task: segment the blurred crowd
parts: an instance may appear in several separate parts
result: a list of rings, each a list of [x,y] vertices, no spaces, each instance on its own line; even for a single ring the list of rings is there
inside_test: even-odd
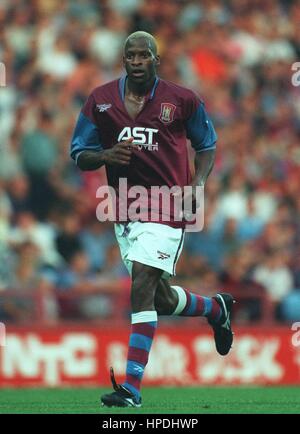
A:
[[[60,318],[77,319],[97,319],[113,315],[115,304],[110,293],[127,302],[130,282],[115,243],[112,223],[97,223],[95,212],[97,204],[96,189],[105,182],[104,170],[80,173],[69,156],[69,143],[80,108],[93,88],[118,77],[123,73],[121,60],[123,43],[128,34],[137,30],[149,31],[157,38],[161,60],[159,76],[194,89],[204,100],[219,135],[216,163],[205,190],[205,224],[203,232],[187,234],[184,251],[179,263],[176,281],[201,294],[212,294],[221,288],[228,288],[248,300],[236,311],[236,319],[242,322],[258,319],[263,314],[258,307],[260,295],[270,301],[272,319],[280,321],[300,320],[300,88],[292,84],[292,64],[300,60],[300,0],[98,0],[1,0],[0,5],[0,60],[6,66],[6,86],[0,89],[0,320],[9,321],[31,320],[35,308],[50,322]]]

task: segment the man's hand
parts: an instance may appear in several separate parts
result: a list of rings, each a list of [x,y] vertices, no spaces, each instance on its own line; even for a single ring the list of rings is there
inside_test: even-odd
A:
[[[103,159],[105,164],[112,165],[121,165],[125,166],[130,164],[133,149],[137,149],[137,145],[132,143],[134,139],[133,136],[127,140],[118,143],[111,148],[103,151]]]
[[[96,170],[106,164],[113,165],[128,166],[130,163],[133,149],[137,149],[139,147],[137,145],[132,143],[134,139],[132,137],[127,140],[118,143],[112,148],[100,151],[91,151],[87,150],[80,153],[77,162],[77,166],[82,170]]]
[[[186,219],[187,221],[191,221],[195,219],[195,215],[199,209],[203,206],[203,191],[204,185],[195,185],[195,182],[184,188],[179,188],[177,192],[173,193],[174,198],[177,203],[177,207],[178,217]]]
[[[176,196],[181,197],[182,202],[185,207],[183,214],[187,219],[197,212],[203,205],[203,191],[205,183],[214,165],[215,151],[213,148],[212,150],[208,150],[195,154],[195,174],[191,183],[189,187],[184,193],[180,192]]]
[[[195,185],[193,182],[190,186],[186,186],[185,190],[184,188],[179,189],[176,193],[172,193],[174,197],[180,197],[182,201],[182,203],[191,204],[193,207],[194,211],[201,206],[201,197],[199,196],[199,192],[197,195],[197,189],[203,189],[205,185]]]

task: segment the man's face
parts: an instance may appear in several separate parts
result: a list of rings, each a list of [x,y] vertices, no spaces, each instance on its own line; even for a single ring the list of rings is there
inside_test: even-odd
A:
[[[125,52],[123,58],[123,63],[129,78],[133,82],[140,84],[145,84],[151,80],[155,76],[156,72],[156,67],[159,63],[159,56],[156,56],[152,50],[150,45],[147,39],[142,38],[140,39],[133,39],[129,41],[125,49]]]

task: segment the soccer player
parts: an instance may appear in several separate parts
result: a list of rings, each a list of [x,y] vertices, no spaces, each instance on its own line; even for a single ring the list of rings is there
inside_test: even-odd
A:
[[[91,93],[80,114],[71,144],[71,156],[81,170],[96,170],[105,164],[109,186],[114,187],[118,198],[119,192],[118,187],[120,178],[126,178],[129,187],[138,185],[150,190],[151,186],[192,186],[194,191],[198,185],[203,187],[213,167],[217,137],[211,121],[205,110],[203,102],[191,90],[159,78],[155,72],[160,61],[154,36],[140,31],[132,34],[125,41],[123,59],[126,75],[97,88]],[[234,298],[230,294],[220,293],[211,298],[191,293],[188,289],[169,285],[168,278],[175,274],[175,267],[183,246],[185,221],[178,222],[170,215],[170,222],[142,220],[121,222],[117,220],[115,224],[115,232],[122,258],[132,277],[131,296],[131,325],[125,382],[118,386],[111,369],[111,376],[114,392],[101,396],[102,405],[122,407],[141,407],[140,389],[143,375],[156,329],[158,315],[205,316],[213,329],[216,348],[220,355],[226,355],[230,350],[233,339],[230,318]],[[190,175],[186,142],[187,137],[195,150],[195,174],[192,180]]]

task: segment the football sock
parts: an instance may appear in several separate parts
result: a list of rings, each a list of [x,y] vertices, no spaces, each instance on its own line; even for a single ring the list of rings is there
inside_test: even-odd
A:
[[[178,286],[172,286],[173,290],[177,291],[178,299],[178,303],[173,315],[186,316],[202,316],[207,317],[210,321],[217,322],[220,320],[222,313],[221,307],[214,298],[201,296],[188,291],[185,289]]]
[[[157,325],[157,311],[143,311],[145,312],[133,313],[131,319],[131,331],[129,343],[126,372],[126,378],[123,386],[134,394],[138,399],[140,396],[140,389],[145,367],[148,361],[149,353],[151,348],[152,342]]]

